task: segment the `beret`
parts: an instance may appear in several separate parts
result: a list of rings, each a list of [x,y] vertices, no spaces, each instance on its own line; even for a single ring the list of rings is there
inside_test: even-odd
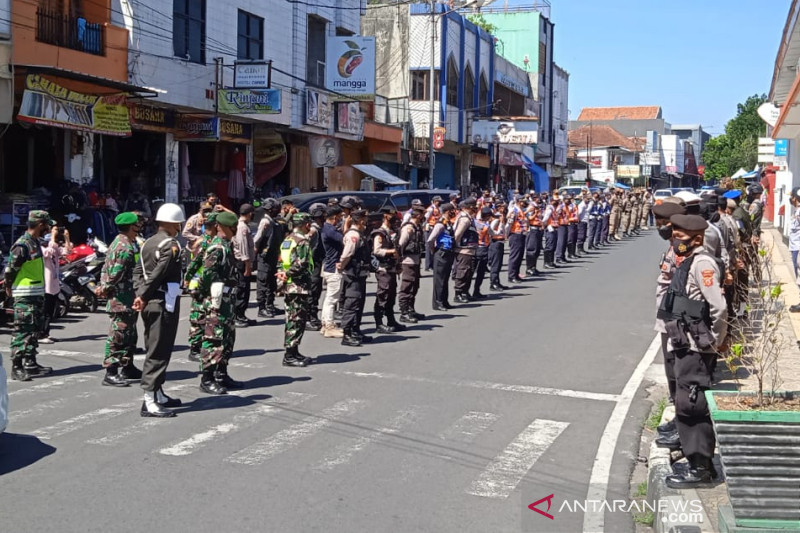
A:
[[[134,224],[138,222],[138,217],[135,213],[131,212],[124,212],[117,215],[114,219],[114,224],[125,226]]]
[[[213,211],[209,213],[208,213],[206,217],[206,222],[210,224],[216,224],[217,220],[218,212]]]
[[[292,215],[292,222],[295,224],[301,224],[306,223],[311,221],[311,217],[308,213],[300,212],[301,213],[296,213]]]
[[[664,202],[653,206],[652,211],[655,216],[659,218],[670,219],[674,215],[686,215],[686,207],[674,202]]]
[[[729,199],[736,199],[740,197],[741,195],[741,191],[737,189],[733,189],[735,190],[730,190],[724,193],[722,197]]]
[[[492,216],[493,212],[491,208],[489,207],[484,207],[481,209],[481,213],[482,217],[485,217]]]
[[[232,212],[224,211],[217,214],[216,219],[216,224],[229,227],[234,227],[238,225],[238,218]]]
[[[708,224],[700,215],[693,215],[677,214],[670,217],[670,222],[673,228],[676,229],[692,232],[699,232],[704,231],[708,228]]]

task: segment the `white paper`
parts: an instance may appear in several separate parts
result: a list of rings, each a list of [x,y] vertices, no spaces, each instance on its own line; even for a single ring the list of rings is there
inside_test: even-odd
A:
[[[165,301],[165,307],[168,312],[174,312],[175,308],[176,301],[180,294],[180,283],[167,282],[167,289]]]

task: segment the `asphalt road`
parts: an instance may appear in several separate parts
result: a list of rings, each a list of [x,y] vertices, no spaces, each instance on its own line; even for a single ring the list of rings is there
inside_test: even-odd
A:
[[[10,382],[11,420],[6,434],[0,436],[0,514],[3,532],[223,531],[446,532],[582,531],[585,527],[612,532],[635,531],[630,514],[605,512],[593,515],[563,510],[562,503],[601,493],[610,499],[626,497],[647,406],[635,370],[653,341],[654,283],[663,242],[651,231],[513,289],[479,304],[461,305],[450,314],[430,312],[431,278],[423,279],[417,310],[430,316],[404,334],[378,337],[375,343],[350,349],[310,331],[300,350],[317,361],[306,369],[282,368],[282,319],[238,331],[231,376],[247,382],[248,388],[226,397],[210,397],[198,391],[197,367],[186,359],[187,321],[182,322],[166,388],[185,402],[174,420],[140,419],[141,391],[137,384],[125,389],[101,387],[101,362],[107,319],[103,314],[70,317],[52,332],[62,342],[42,348],[41,361],[56,368],[54,375],[27,383]],[[551,519],[527,506],[552,494]],[[368,315],[364,330],[369,334],[374,327]],[[547,500],[535,507],[547,512]],[[10,339],[4,331],[3,352]]]

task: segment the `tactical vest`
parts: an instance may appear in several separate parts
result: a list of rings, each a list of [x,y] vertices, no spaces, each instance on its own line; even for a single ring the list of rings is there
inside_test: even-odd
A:
[[[280,247],[280,258],[284,273],[289,271],[293,260],[291,259],[293,251],[297,248],[298,244],[291,236],[283,241]],[[309,268],[309,275],[313,272],[314,264],[313,255],[309,252],[308,256]],[[287,283],[292,283],[292,279],[287,275]]]
[[[370,235],[370,241],[374,244],[374,240],[379,234],[382,238],[381,243],[381,249],[389,250],[394,248],[394,244],[390,233],[385,228],[381,227],[372,232]],[[396,257],[387,255],[382,257],[375,256],[379,263],[380,267],[391,269],[395,267],[396,263]]]
[[[420,231],[416,226],[416,225],[409,221],[402,225],[398,234],[402,233],[404,227],[411,225],[412,227],[412,234],[405,246],[404,249],[400,250],[403,257],[414,255],[418,255],[422,253],[423,247],[422,236]]]
[[[694,254],[684,260],[679,267],[675,269],[667,292],[663,298],[657,314],[658,318],[665,321],[671,321],[676,320],[686,322],[692,322],[700,320],[709,322],[709,305],[705,300],[694,300],[689,298],[686,292],[686,287],[690,270],[695,258]]]
[[[468,215],[460,214],[456,223],[457,225],[461,219],[466,218],[469,220],[469,225],[463,234],[459,242],[459,248],[473,248],[477,246],[479,241],[479,236],[474,224]]]
[[[371,256],[369,248],[359,231],[360,242],[353,255],[343,271],[344,274],[351,277],[356,277],[367,276],[368,272],[367,264],[370,262]],[[347,236],[352,231],[348,231],[345,235],[346,240]]]

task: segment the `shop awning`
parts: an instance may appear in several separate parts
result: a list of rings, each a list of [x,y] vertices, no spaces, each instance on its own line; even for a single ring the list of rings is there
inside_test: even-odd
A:
[[[66,69],[51,66],[41,65],[18,65],[14,67],[24,69],[27,73],[53,76],[109,88],[117,92],[124,92],[129,93],[134,96],[145,97],[157,97],[158,93],[156,90],[118,81],[103,77],[86,74]]]
[[[614,185],[615,188],[626,190],[631,188],[630,186],[619,182],[616,182]]]
[[[533,176],[534,190],[538,192],[545,192],[549,190],[550,184],[550,179],[549,174],[526,155],[522,154],[522,158],[523,164],[527,170],[529,170]]]
[[[382,182],[388,185],[407,185],[410,183],[395,176],[381,168],[375,165],[369,164],[360,164],[356,165],[350,165],[354,168],[369,176]]]

